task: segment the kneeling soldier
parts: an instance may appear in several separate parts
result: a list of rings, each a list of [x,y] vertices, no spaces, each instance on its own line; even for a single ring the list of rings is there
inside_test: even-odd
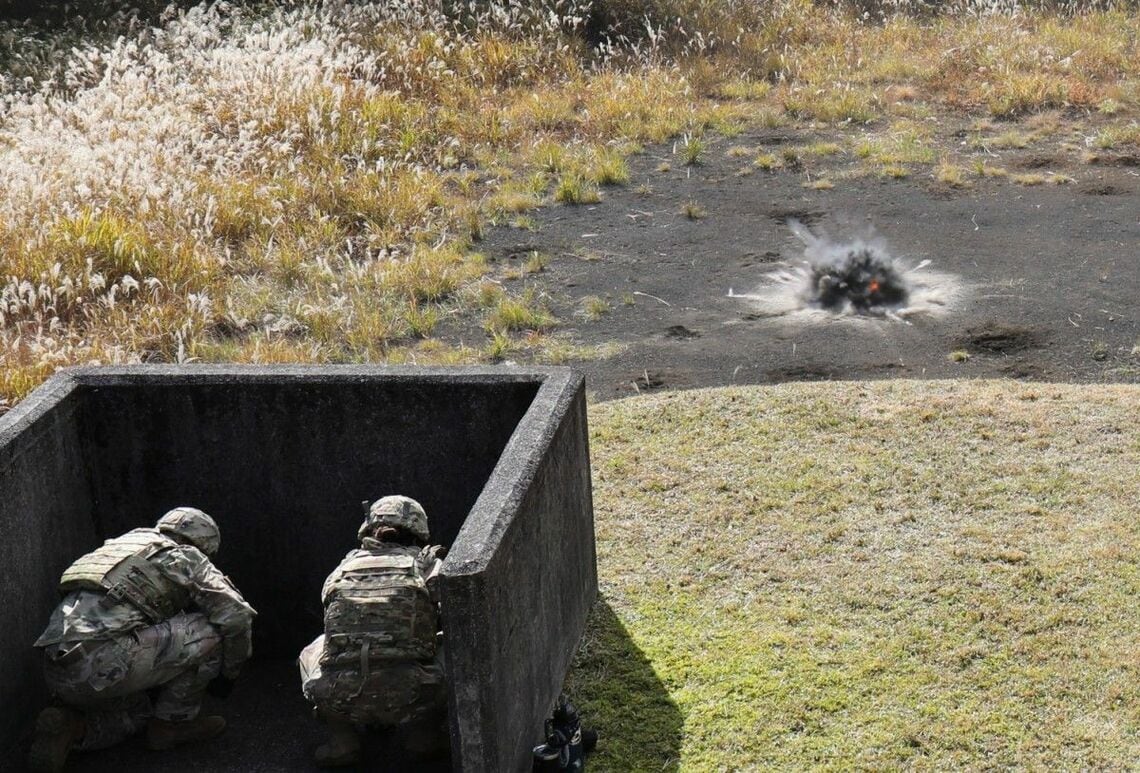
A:
[[[35,646],[44,650],[46,684],[61,706],[48,707],[38,717],[28,764],[35,771],[60,771],[72,749],[96,749],[110,746],[145,728],[149,748],[160,750],[218,735],[226,725],[222,716],[197,716],[205,690],[225,694],[251,652],[251,625],[255,612],[210,560],[220,546],[220,533],[214,520],[201,510],[180,506],[161,517],[154,528],[135,529],[76,560],[63,574],[59,585],[63,597]]]
[[[330,740],[316,750],[316,762],[323,766],[351,765],[359,761],[361,748],[359,731],[368,728],[396,728],[406,752],[418,759],[447,754],[448,746],[446,731],[446,691],[444,682],[437,584],[444,548],[431,545],[426,514],[417,501],[401,496],[387,496],[372,504],[358,534],[362,548],[351,551],[325,582],[321,595],[325,610],[325,632],[303,650],[299,659],[303,692],[330,729]]]

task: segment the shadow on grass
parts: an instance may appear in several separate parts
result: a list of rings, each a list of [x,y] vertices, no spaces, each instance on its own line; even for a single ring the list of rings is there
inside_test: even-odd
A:
[[[566,682],[566,692],[579,710],[584,727],[597,729],[600,736],[597,750],[588,760],[588,769],[604,771],[666,771],[679,769],[683,719],[681,713],[655,672],[651,663],[633,641],[623,623],[605,599],[601,597],[591,612],[579,651]]]

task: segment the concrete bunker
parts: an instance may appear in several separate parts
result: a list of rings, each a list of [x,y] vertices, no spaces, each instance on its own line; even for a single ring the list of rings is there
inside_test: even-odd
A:
[[[321,728],[307,715],[292,660],[321,627],[320,584],[353,543],[364,499],[401,492],[424,503],[436,539],[450,546],[442,583],[448,677],[453,686],[449,708],[453,771],[523,771],[578,644],[597,586],[583,377],[568,369],[164,366],[73,369],[59,373],[0,420],[0,693],[0,747],[13,762],[32,719],[47,700],[37,652],[30,647],[56,601],[55,582],[70,561],[108,537],[153,520],[170,506],[193,503],[215,516],[223,532],[218,563],[260,613],[255,625],[255,661],[229,701],[214,707],[230,719],[231,729],[208,748],[189,748],[163,760],[164,770],[306,770]],[[77,770],[149,770],[155,758],[129,746],[75,757]]]

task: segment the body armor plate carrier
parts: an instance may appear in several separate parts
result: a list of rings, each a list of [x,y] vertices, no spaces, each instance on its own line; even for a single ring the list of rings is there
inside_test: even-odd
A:
[[[76,560],[62,575],[59,586],[61,594],[77,590],[103,590],[113,601],[126,601],[142,611],[152,623],[157,623],[169,618],[189,605],[190,599],[188,592],[166,577],[150,559],[161,552],[177,546],[176,542],[152,529],[136,529],[120,537],[106,541],[102,546]]]
[[[360,664],[365,670],[370,660],[429,660],[435,655],[435,640],[439,619],[415,556],[406,554],[366,554],[348,560],[341,565],[325,587],[322,600],[325,606],[325,644],[320,663],[328,665]]]

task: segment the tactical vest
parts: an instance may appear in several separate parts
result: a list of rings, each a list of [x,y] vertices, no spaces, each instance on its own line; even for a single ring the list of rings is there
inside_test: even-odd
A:
[[[321,664],[349,665],[359,663],[365,670],[370,660],[425,660],[434,657],[439,618],[415,555],[397,554],[367,554],[345,560],[326,582],[322,599],[325,607],[325,643]]]
[[[107,541],[100,547],[76,560],[62,575],[59,586],[60,592],[65,593],[80,589],[105,591],[110,600],[129,602],[144,613],[150,621],[156,623],[167,619],[190,605],[189,592],[164,575],[150,559],[162,551],[175,547],[177,543],[153,529],[137,529]]]

